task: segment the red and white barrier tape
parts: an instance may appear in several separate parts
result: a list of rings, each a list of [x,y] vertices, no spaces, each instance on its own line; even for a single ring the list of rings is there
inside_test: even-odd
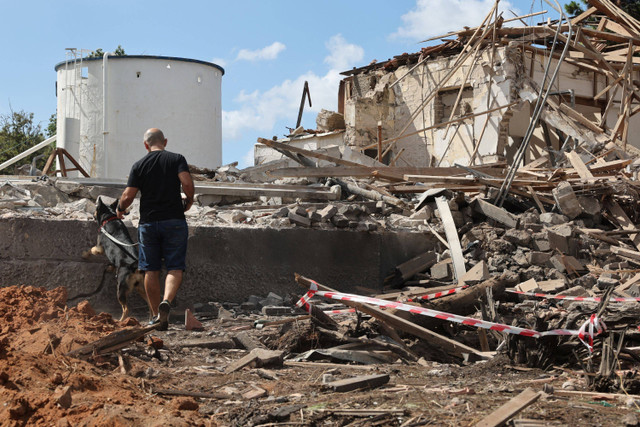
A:
[[[337,292],[320,291],[316,282],[312,282],[309,291],[295,304],[299,307],[304,307],[311,314],[311,307],[308,301],[314,296],[319,296],[334,300],[349,301],[369,304],[385,308],[391,308],[462,324],[512,334],[537,338],[545,336],[570,336],[577,335],[582,342],[592,351],[593,337],[605,330],[605,324],[594,315],[581,326],[580,330],[557,329],[541,332],[529,329],[491,322],[453,314],[416,306],[369,297]]]
[[[521,295],[532,296],[550,299],[559,299],[573,301],[580,301],[599,302],[603,299],[600,297],[582,297],[578,296],[556,295],[528,292],[519,291],[510,289],[505,290],[510,293],[520,294]],[[632,297],[625,298],[623,297],[611,297],[609,301],[614,302],[640,302],[640,298]]]
[[[451,295],[469,287],[469,285],[465,285],[460,287],[430,294],[406,300],[409,302],[413,302],[423,300],[429,300]]]
[[[593,339],[594,335],[597,335],[606,330],[606,326],[604,322],[598,318],[596,314],[592,314],[589,320],[583,323],[578,332],[578,337],[583,344],[585,344],[591,354],[593,351]],[[588,333],[586,331],[588,325]]]

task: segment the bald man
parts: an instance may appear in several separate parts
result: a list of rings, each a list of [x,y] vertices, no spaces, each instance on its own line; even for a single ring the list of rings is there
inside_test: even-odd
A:
[[[167,140],[160,129],[152,128],[144,133],[144,145],[148,153],[132,166],[126,187],[117,206],[117,215],[121,219],[139,191],[141,192],[140,207],[140,221],[138,229],[139,253],[138,269],[145,272],[144,284],[153,316],[150,325],[157,325],[159,330],[167,330],[171,305],[181,285],[185,268],[188,231],[184,213],[192,207],[194,195],[194,185],[184,156],[166,150]],[[163,258],[167,272],[163,297],[161,300],[160,274]],[[182,199],[181,188],[186,197]]]

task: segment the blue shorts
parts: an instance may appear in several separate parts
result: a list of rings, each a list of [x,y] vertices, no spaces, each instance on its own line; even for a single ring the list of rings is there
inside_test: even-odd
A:
[[[139,256],[138,269],[145,271],[161,271],[163,259],[167,270],[185,270],[186,266],[186,255],[188,236],[188,230],[186,220],[182,219],[171,219],[169,220],[159,221],[139,224],[138,230],[139,252]]]

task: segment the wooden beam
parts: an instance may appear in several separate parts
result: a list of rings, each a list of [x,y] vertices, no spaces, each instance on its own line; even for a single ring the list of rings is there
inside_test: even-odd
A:
[[[582,161],[579,155],[574,151],[570,151],[572,152],[566,153],[566,156],[582,180],[589,182],[594,180],[594,177],[587,167]]]
[[[537,392],[528,387],[519,394],[497,409],[477,423],[475,427],[496,427],[505,425],[507,421],[532,404],[540,398],[542,392]]]
[[[638,228],[630,219],[623,210],[618,203],[612,200],[608,200],[605,205],[610,214],[613,215],[616,220],[620,226],[624,230],[634,230]],[[640,234],[630,234],[629,238],[640,251]]]
[[[441,196],[435,198],[437,206],[443,225],[449,246],[450,252],[453,262],[455,277],[459,282],[466,273],[465,263],[456,227],[446,198]]]

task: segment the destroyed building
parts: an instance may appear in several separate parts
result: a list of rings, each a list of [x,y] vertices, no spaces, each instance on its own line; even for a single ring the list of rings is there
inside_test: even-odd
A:
[[[339,111],[344,114],[346,126],[345,145],[377,157],[378,126],[380,126],[385,163],[410,166],[442,166],[484,164],[504,160],[510,164],[526,133],[540,89],[548,84],[549,75],[557,70],[549,95],[525,156],[525,164],[545,154],[562,151],[566,144],[581,146],[588,150],[598,144],[615,139],[636,148],[640,147],[637,131],[640,127],[640,119],[632,113],[639,105],[631,82],[636,74],[631,35],[608,16],[594,17],[592,12],[575,18],[556,37],[553,25],[514,27],[503,26],[507,21],[500,19],[487,26],[458,31],[442,36],[445,41],[412,54],[403,54],[387,60],[341,73],[347,76],[340,84]],[[569,50],[551,49],[555,40],[567,43]]]
[[[95,198],[121,194],[122,182],[57,176],[36,179],[11,176],[0,187],[0,275],[0,419],[15,425],[40,424],[233,425],[503,425],[511,420],[514,425],[639,425],[640,385],[637,368],[640,357],[640,206],[636,125],[638,106],[635,47],[640,45],[640,23],[608,0],[589,0],[589,9],[574,18],[521,27],[505,25],[539,16],[539,12],[508,21],[493,8],[479,26],[444,35],[444,43],[347,72],[340,88],[340,112],[321,112],[315,131],[298,127],[285,140],[258,139],[256,165],[239,171],[234,164],[212,169],[190,167],[196,183],[197,202],[187,215],[191,230],[185,285],[170,330],[162,333],[131,318],[119,323],[112,316],[116,303],[114,277],[104,259],[80,255],[94,244],[98,226],[92,216]],[[135,208],[125,221],[133,230],[139,219]],[[144,320],[144,304],[140,301],[135,317]]]

